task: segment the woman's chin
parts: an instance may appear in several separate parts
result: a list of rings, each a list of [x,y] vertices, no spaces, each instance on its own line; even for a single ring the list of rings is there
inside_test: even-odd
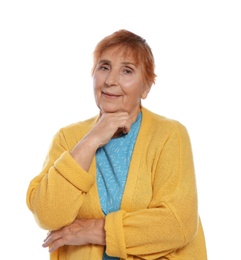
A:
[[[110,113],[123,112],[124,110],[120,108],[114,107],[101,107],[100,111],[103,113]]]

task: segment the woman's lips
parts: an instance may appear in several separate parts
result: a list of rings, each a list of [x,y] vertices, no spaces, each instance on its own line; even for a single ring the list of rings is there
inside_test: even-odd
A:
[[[113,97],[113,98],[122,96],[117,94],[112,93],[102,92],[103,95],[109,97]]]

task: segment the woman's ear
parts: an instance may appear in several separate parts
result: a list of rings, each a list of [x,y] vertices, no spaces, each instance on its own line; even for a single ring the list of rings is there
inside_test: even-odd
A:
[[[149,92],[150,92],[151,88],[151,86],[146,85],[142,94],[141,98],[144,99],[147,97]]]

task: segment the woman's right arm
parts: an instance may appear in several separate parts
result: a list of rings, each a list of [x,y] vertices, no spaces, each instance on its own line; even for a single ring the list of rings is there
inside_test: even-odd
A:
[[[108,142],[119,128],[124,128],[129,131],[131,123],[128,113],[110,113],[102,115],[96,125],[84,136],[80,140],[77,144],[71,147],[69,139],[74,137],[76,133],[66,134],[62,129],[54,138],[51,146],[42,172],[31,181],[27,193],[27,204],[29,208],[33,213],[37,221],[42,228],[49,230],[57,230],[73,222],[76,218],[83,203],[85,196],[88,192],[95,182],[95,177],[88,171],[96,151],[98,148]]]
[[[91,163],[95,154],[97,149],[102,146],[109,142],[110,140],[119,129],[125,129],[125,133],[129,132],[131,125],[131,119],[128,113],[124,112],[119,112],[115,113],[103,113],[99,120],[95,126],[74,148],[71,152],[72,156],[75,160],[84,170],[88,171]]]
[[[47,156],[42,172],[38,175],[30,182],[27,193],[27,205],[34,215],[39,225],[43,228],[49,230],[55,230],[71,223],[74,221],[83,203],[86,194],[94,184],[95,180],[94,176],[79,166],[70,153],[71,148],[70,141],[66,141],[68,138],[63,130],[61,130],[55,135]]]

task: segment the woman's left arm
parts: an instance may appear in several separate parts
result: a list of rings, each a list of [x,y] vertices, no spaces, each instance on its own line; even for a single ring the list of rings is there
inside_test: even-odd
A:
[[[161,148],[158,161],[155,166],[152,184],[152,198],[147,208],[136,211],[130,212],[123,210],[111,213],[106,216],[105,231],[106,229],[106,251],[108,255],[125,258],[129,255],[135,255],[144,259],[157,259],[170,253],[184,246],[196,236],[198,225],[197,196],[192,151],[188,133],[183,125],[176,123],[169,133]],[[140,201],[145,198],[145,192],[139,196]]]
[[[56,250],[60,247],[64,245],[80,245],[78,246],[89,244],[101,245],[105,245],[105,232],[104,228],[105,220],[104,218],[100,218],[96,219],[77,219],[72,223],[58,230],[49,232],[43,243],[43,247],[49,247],[49,252],[52,252]]]

